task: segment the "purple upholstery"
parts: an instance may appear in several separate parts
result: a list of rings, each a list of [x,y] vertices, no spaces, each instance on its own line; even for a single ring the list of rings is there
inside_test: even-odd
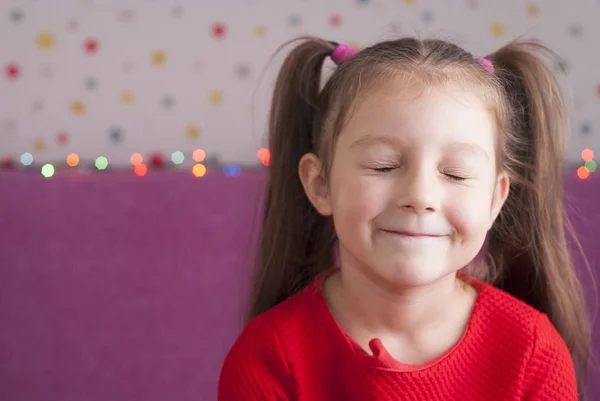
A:
[[[241,320],[254,246],[252,239],[258,223],[261,174],[246,171],[240,177],[226,177],[220,174],[210,174],[200,180],[183,173],[155,173],[139,179],[130,173],[59,174],[51,179],[28,173],[0,173],[0,399],[10,401],[154,401],[215,401],[218,374],[224,356],[241,329]],[[568,201],[583,214],[574,221],[592,263],[600,261],[600,248],[593,241],[600,233],[600,207],[594,199],[600,198],[600,180],[580,182],[567,178]],[[600,399],[600,383],[591,381],[591,400]],[[600,328],[597,324],[594,336],[597,353],[600,349]]]

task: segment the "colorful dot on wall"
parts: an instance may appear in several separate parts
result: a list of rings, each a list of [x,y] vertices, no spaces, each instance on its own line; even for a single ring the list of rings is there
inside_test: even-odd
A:
[[[150,164],[155,168],[163,168],[166,164],[166,160],[165,156],[158,152],[155,152],[150,155]]]
[[[342,17],[338,14],[333,14],[335,15],[331,15],[328,20],[330,26],[336,28],[340,26],[342,22]]]
[[[175,151],[171,156],[171,160],[173,164],[178,165],[182,164],[184,162],[185,158],[183,152],[179,151]]]
[[[594,152],[592,150],[588,148],[589,149],[584,149],[581,154],[581,156],[584,161],[588,161],[593,160],[594,156]]]
[[[94,165],[99,170],[105,170],[108,166],[108,161],[106,157],[102,156],[101,156],[97,158],[96,159]]]
[[[36,42],[37,46],[41,49],[47,50],[53,48],[55,43],[55,39],[53,34],[48,32],[42,32],[38,34],[36,38]]]
[[[357,0],[357,3],[360,5],[365,5],[369,3],[371,1],[369,0]]]
[[[207,167],[202,164],[197,164],[193,166],[192,171],[193,175],[196,177],[203,177],[206,173],[207,169],[205,168]]]
[[[59,145],[64,145],[68,143],[69,137],[68,133],[64,131],[60,131],[56,136],[56,140]]]
[[[161,103],[162,107],[166,109],[170,109],[174,107],[175,101],[173,97],[169,95],[166,95],[168,96],[164,96],[161,100]]]
[[[171,10],[171,15],[178,18],[182,16],[184,11],[183,7],[179,6],[174,6]]]
[[[36,138],[33,142],[33,148],[35,152],[42,152],[44,151],[46,147],[46,143],[44,139],[40,138]]]
[[[478,8],[479,6],[479,1],[477,0],[467,0],[467,5],[469,8],[474,10]]]
[[[140,176],[141,177],[146,175],[148,171],[148,169],[146,165],[144,164],[139,164],[134,167],[134,172],[136,176]]]
[[[131,9],[121,9],[117,14],[117,19],[122,22],[127,23],[132,22],[135,18],[135,12]]]
[[[209,101],[213,104],[218,105],[222,103],[223,101],[223,92],[214,90],[216,91],[211,91],[209,95]]]
[[[130,161],[133,166],[135,166],[139,165],[143,163],[143,156],[139,153],[135,153],[130,157]]]
[[[267,34],[267,28],[264,26],[259,26],[255,28],[254,33],[255,37],[260,38],[264,38]]]
[[[83,115],[85,112],[85,106],[83,102],[79,100],[73,100],[75,101],[71,102],[71,110],[74,114],[79,115]]]
[[[590,173],[594,173],[596,171],[597,167],[597,163],[593,160],[588,160],[590,161],[586,161],[584,165],[590,172]]]
[[[97,87],[97,80],[93,77],[87,77],[84,81],[84,86],[89,90],[95,90]]]
[[[199,127],[195,125],[189,125],[186,129],[186,134],[187,138],[191,140],[195,140],[199,138],[201,132]]]
[[[251,69],[249,65],[244,63],[236,65],[235,70],[235,74],[238,78],[243,79],[245,79],[249,77],[251,73]]]
[[[9,135],[13,135],[17,134],[18,130],[18,127],[17,120],[13,118],[7,118],[2,120],[2,124],[0,126],[2,133]]]
[[[237,165],[227,165],[223,167],[223,172],[225,176],[233,177],[237,177],[241,175],[241,167]]]
[[[53,176],[55,172],[55,169],[53,165],[48,163],[41,167],[41,173],[44,177],[49,178]]]
[[[407,5],[415,5],[417,1],[415,0],[402,0],[402,4],[403,3]]]
[[[584,135],[588,135],[591,134],[592,130],[592,127],[590,123],[588,122],[582,122],[580,126],[580,133]]]
[[[120,98],[122,103],[127,104],[132,104],[134,101],[134,93],[131,91],[123,91],[121,94]]]
[[[38,99],[37,99],[32,102],[32,110],[34,113],[38,113],[42,111],[44,108],[44,103],[42,100]]]
[[[14,63],[9,63],[5,68],[5,73],[8,79],[11,80],[15,80],[20,76],[21,70],[20,72],[20,68],[18,65]]]
[[[154,50],[151,54],[151,62],[153,65],[160,66],[164,65],[166,61],[166,55],[164,51],[162,50]]]
[[[123,135],[122,130],[118,127],[111,127],[109,130],[109,137],[110,141],[114,143],[118,143],[122,141],[123,137]]]
[[[30,166],[33,162],[33,155],[27,151],[20,156],[20,162],[25,166]]]
[[[538,5],[534,3],[529,3],[526,8],[528,16],[533,17],[535,17],[539,15],[539,9]]]
[[[15,160],[10,156],[5,156],[0,159],[0,169],[13,169],[15,166]]]
[[[421,18],[423,22],[429,23],[433,21],[434,17],[433,12],[429,11],[425,11],[421,14]]]
[[[290,27],[299,27],[302,23],[302,19],[300,15],[298,14],[293,14],[288,17],[287,22]]]
[[[588,178],[590,174],[590,171],[584,166],[580,166],[577,170],[577,176],[582,180],[584,180]]]
[[[68,21],[66,26],[68,31],[71,32],[76,32],[79,28],[79,23],[77,20],[73,20],[73,19]]]
[[[211,35],[215,38],[220,40],[225,38],[227,33],[227,28],[225,24],[220,22],[215,22],[211,27]]]
[[[568,29],[569,34],[574,37],[580,37],[583,33],[583,28],[580,24],[574,23],[576,24],[571,24]]]
[[[505,26],[503,23],[499,22],[495,22],[491,25],[490,29],[493,36],[497,37],[501,36],[505,34]]]
[[[97,53],[99,48],[99,42],[94,38],[89,38],[84,41],[83,45],[84,51],[88,54],[92,55]]]
[[[66,159],[66,162],[69,167],[75,167],[78,165],[80,160],[78,155],[74,153],[72,153],[68,155]]]
[[[9,19],[14,23],[18,23],[22,22],[25,16],[24,12],[21,10],[17,9],[10,11]]]

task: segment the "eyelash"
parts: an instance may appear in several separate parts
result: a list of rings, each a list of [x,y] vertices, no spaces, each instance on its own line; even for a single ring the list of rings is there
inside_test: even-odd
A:
[[[374,171],[380,173],[387,173],[399,167],[397,166],[386,166],[382,167],[377,167],[371,169]],[[450,174],[444,174],[446,177],[453,181],[460,182],[465,181],[467,178],[454,175]]]

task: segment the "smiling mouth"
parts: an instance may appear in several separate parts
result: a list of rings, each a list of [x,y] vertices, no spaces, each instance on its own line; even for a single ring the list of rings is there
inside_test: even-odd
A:
[[[398,236],[412,238],[442,238],[448,236],[446,235],[435,234],[425,233],[415,232],[405,231],[385,230],[381,230],[384,232],[388,234],[396,235]]]

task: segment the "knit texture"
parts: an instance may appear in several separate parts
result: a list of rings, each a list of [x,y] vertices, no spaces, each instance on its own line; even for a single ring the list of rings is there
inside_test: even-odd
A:
[[[370,342],[371,352],[367,352],[342,331],[330,313],[321,290],[321,277],[317,279],[304,290],[256,318],[248,324],[229,352],[222,368],[219,386],[219,401],[326,401],[374,400],[378,401],[421,400],[476,400],[577,401],[577,388],[573,363],[567,347],[547,316],[508,294],[487,284],[473,279],[472,284],[479,293],[469,324],[461,340],[450,350],[435,360],[420,366],[406,366],[392,358],[377,338]]]

